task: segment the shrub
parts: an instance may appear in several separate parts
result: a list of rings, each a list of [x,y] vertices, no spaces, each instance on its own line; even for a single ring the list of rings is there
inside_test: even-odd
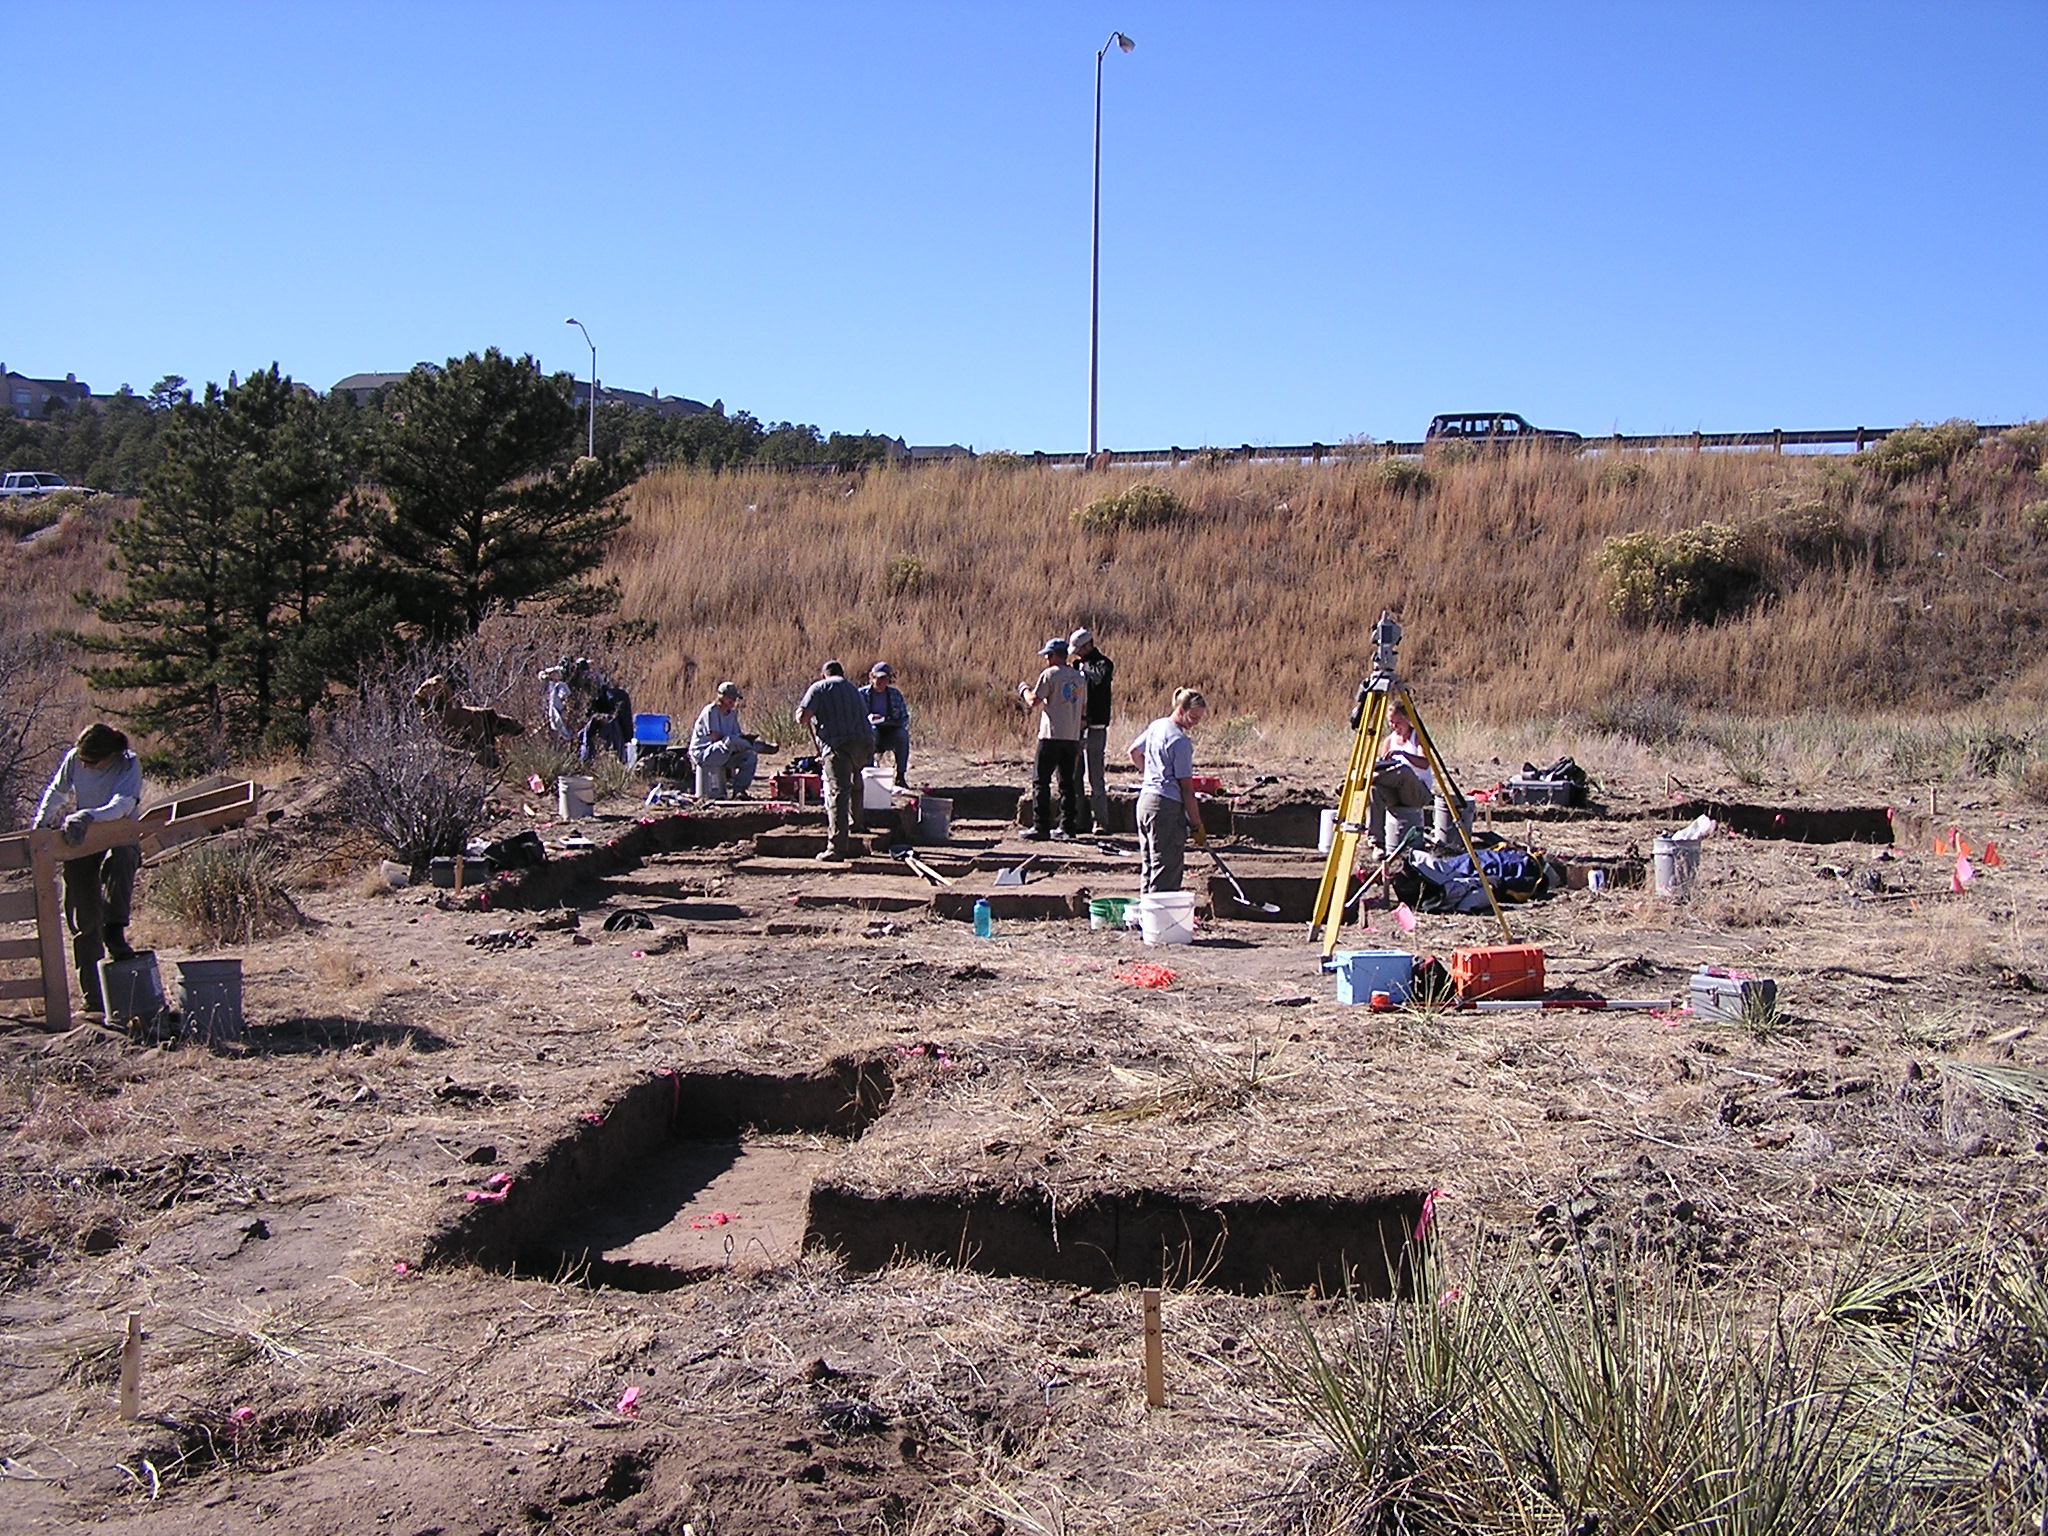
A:
[[[1708,623],[1741,611],[1758,591],[1761,576],[1743,533],[1732,526],[1709,522],[1668,534],[1646,530],[1606,539],[1597,558],[1597,568],[1606,586],[1610,609],[1623,621],[1634,625]]]
[[[1186,516],[1188,508],[1179,496],[1169,488],[1154,482],[1144,482],[1133,486],[1119,494],[1101,497],[1072,514],[1074,523],[1084,530],[1092,532],[1112,532],[1161,526],[1178,521]]]
[[[1602,489],[1612,492],[1622,492],[1635,489],[1644,482],[1647,472],[1645,466],[1639,459],[1618,459],[1603,466],[1598,479]]]
[[[1332,1327],[1302,1314],[1294,1346],[1267,1357],[1285,1397],[1337,1453],[1345,1530],[1383,1534],[1631,1531],[1641,1536],[1779,1536],[2034,1529],[2044,1485],[2034,1427],[2048,1289],[2024,1262],[1994,1272],[1983,1260],[1955,1275],[1851,1275],[1823,1310],[1716,1292],[1672,1261],[1591,1252],[1591,1243],[1554,1261],[1489,1251],[1454,1273],[1413,1249],[1413,1294],[1381,1305],[1350,1300]]]
[[[208,946],[219,947],[289,930],[299,924],[299,913],[282,886],[283,858],[275,844],[263,839],[228,837],[192,844],[152,872],[147,888],[149,904],[171,917]]]
[[[982,453],[976,456],[974,461],[976,468],[992,473],[1010,474],[1026,467],[1032,462],[1027,456],[1008,450],[998,449]]]
[[[928,567],[914,556],[902,555],[890,562],[885,578],[887,591],[894,596],[912,596],[924,586],[930,575]]]
[[[2032,537],[2040,538],[2048,535],[2048,499],[2029,503],[2023,507],[2021,514],[2023,526]]]
[[[1397,495],[1420,495],[1430,489],[1433,480],[1428,469],[1420,460],[1397,457],[1389,457],[1380,460],[1367,471],[1368,482],[1381,491]]]
[[[1877,479],[1894,485],[1949,466],[1975,449],[1979,440],[1976,424],[1958,418],[1930,427],[1916,423],[1892,433],[1858,457]]]
[[[333,711],[322,748],[337,780],[341,818],[383,836],[396,858],[417,868],[435,855],[460,855],[472,829],[483,822],[485,800],[497,774],[478,765],[472,752],[444,742],[411,698],[411,669],[397,668],[366,680],[355,697]]]
[[[2005,433],[2002,440],[2011,451],[2018,466],[2027,469],[2038,469],[2048,462],[2048,418],[2016,425]]]

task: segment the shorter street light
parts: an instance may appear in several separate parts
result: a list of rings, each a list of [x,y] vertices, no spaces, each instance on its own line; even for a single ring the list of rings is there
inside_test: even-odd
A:
[[[587,452],[589,457],[595,458],[595,409],[597,401],[597,349],[586,328],[574,317],[568,317],[564,323],[575,327],[582,333],[591,351],[591,365],[588,422],[588,441]]]

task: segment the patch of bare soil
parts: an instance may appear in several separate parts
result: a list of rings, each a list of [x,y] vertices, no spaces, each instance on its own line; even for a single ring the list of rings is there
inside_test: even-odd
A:
[[[1569,892],[1511,913],[1516,938],[1546,946],[1552,980],[1623,998],[1676,997],[1702,962],[1774,974],[1783,1011],[1739,1026],[1672,1012],[1381,1013],[1339,1007],[1299,926],[1220,919],[1173,952],[1075,920],[1002,923],[990,941],[928,914],[800,904],[837,879],[738,844],[653,856],[565,892],[551,910],[467,911],[428,891],[367,896],[347,877],[297,893],[308,927],[246,948],[248,1039],[241,1049],[140,1048],[100,1030],[0,1029],[0,1452],[8,1530],[75,1528],[434,1532],[1186,1530],[1315,1528],[1314,1473],[1327,1453],[1280,1398],[1260,1355],[1290,1336],[1291,1303],[1213,1284],[1203,1252],[1166,1266],[1167,1407],[1145,1410],[1136,1291],[980,1273],[972,1250],[863,1269],[789,1241],[807,1182],[854,1194],[1029,1204],[1057,1221],[1135,1195],[1213,1205],[1432,1192],[1436,1240],[1462,1245],[1482,1228],[1549,1256],[1608,1244],[1678,1255],[1702,1274],[1814,1287],[1843,1250],[1888,1227],[1908,1247],[1977,1225],[2039,1222],[2046,1141],[2030,1114],[1943,1073],[1957,1059],[2041,1067],[2048,855],[2024,813],[1984,804],[1968,814],[1973,838],[1998,837],[2005,861],[1958,896],[1932,849],[1721,838],[1707,845],[1695,899],[1678,906],[1641,891]],[[691,1271],[664,1289],[593,1285],[576,1263],[538,1274],[422,1258],[585,1144],[658,1074],[815,1073],[837,1058],[878,1065],[888,1105],[859,1135],[767,1129],[621,1166],[615,1192],[540,1233],[555,1251]],[[1652,823],[1586,820],[1530,826],[1564,857],[1619,853]],[[142,1421],[115,1417],[120,1338],[129,1312],[146,1328]],[[1497,937],[1490,919],[1425,917],[1406,947],[1439,954]],[[1134,888],[1117,855],[1094,849],[1096,893]],[[1135,961],[1169,966],[1165,989],[1132,985]],[[630,907],[654,925],[606,931],[605,917]]]

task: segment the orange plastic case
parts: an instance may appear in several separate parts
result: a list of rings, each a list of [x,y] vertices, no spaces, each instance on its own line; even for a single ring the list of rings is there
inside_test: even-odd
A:
[[[1539,946],[1519,945],[1454,950],[1449,968],[1460,1002],[1539,999],[1545,990],[1543,949]]]

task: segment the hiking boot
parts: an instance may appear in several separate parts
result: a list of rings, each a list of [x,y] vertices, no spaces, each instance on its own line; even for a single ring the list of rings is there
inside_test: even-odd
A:
[[[825,863],[846,862],[849,856],[846,852],[836,847],[830,846],[815,856],[815,861]]]
[[[1021,840],[1038,842],[1048,840],[1052,834],[1048,832],[1034,829],[1023,832],[1019,835]]]
[[[135,952],[126,939],[124,928],[109,927],[103,931],[103,946],[107,958],[117,962],[129,961],[135,958]]]
[[[1075,835],[1063,828],[1051,830],[1048,835],[1051,840],[1060,841],[1070,840]]]

